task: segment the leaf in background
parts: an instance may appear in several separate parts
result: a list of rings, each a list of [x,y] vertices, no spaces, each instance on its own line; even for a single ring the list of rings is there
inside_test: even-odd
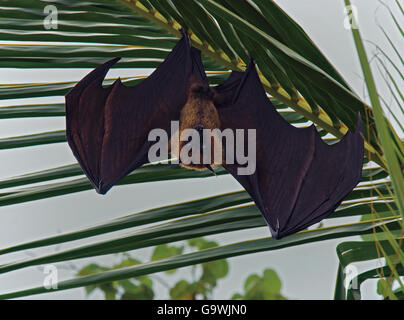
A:
[[[162,244],[155,247],[150,261],[154,261],[171,257],[179,255],[183,253],[184,247],[182,246],[179,247],[175,246],[170,246],[166,244]],[[175,269],[172,270],[169,270],[165,272],[169,274],[173,273],[177,270]]]
[[[232,296],[232,299],[255,300],[287,300],[281,293],[282,284],[277,274],[274,270],[270,269],[265,269],[262,276],[255,274],[250,275],[245,281],[244,286],[244,293],[237,293]]]

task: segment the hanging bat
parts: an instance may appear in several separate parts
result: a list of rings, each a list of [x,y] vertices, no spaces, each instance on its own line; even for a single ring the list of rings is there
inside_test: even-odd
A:
[[[102,88],[102,81],[110,68],[119,58],[108,61],[91,72],[76,85],[66,96],[66,129],[68,143],[83,170],[98,193],[104,194],[123,177],[142,165],[149,162],[148,151],[154,142],[148,140],[148,133],[157,128],[170,132],[171,121],[179,121],[179,130],[170,135],[172,155],[179,157],[187,142],[180,138],[187,129],[194,129],[201,134],[197,159],[205,160],[179,164],[185,168],[199,170],[212,169],[221,164],[249,193],[264,217],[274,238],[278,239],[306,228],[331,214],[360,181],[363,156],[363,140],[360,117],[355,132],[348,132],[340,142],[330,146],[323,142],[313,125],[307,128],[295,128],[280,116],[268,98],[261,84],[253,61],[249,62],[246,72],[233,72],[225,82],[215,87],[210,87],[202,64],[200,51],[191,46],[188,36],[182,30],[183,36],[163,62],[149,77],[134,87],[127,87],[118,79],[110,87]],[[226,139],[226,144],[215,133],[206,140],[202,132],[209,129],[231,132],[236,136],[242,130],[242,146],[245,151],[254,143],[257,151],[254,171],[250,174],[240,173],[247,166],[238,160],[238,153]],[[251,140],[248,134],[253,129],[255,133],[255,140]]]

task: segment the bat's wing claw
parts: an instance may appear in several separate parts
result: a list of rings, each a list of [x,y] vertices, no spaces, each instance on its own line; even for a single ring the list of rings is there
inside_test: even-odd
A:
[[[214,176],[217,176],[215,170],[208,164],[204,166],[206,167],[206,168],[214,174]]]

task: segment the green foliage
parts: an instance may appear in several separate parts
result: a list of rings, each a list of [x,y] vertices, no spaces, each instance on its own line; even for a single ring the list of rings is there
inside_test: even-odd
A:
[[[395,281],[391,281],[390,279],[380,278],[377,283],[377,294],[378,294],[385,300],[395,299],[400,300],[404,300],[404,292],[402,288],[397,289],[393,290],[393,285],[398,283]]]
[[[255,300],[287,300],[281,293],[282,284],[277,274],[274,270],[270,269],[265,269],[262,276],[255,274],[250,275],[245,281],[244,286],[244,293],[237,293],[232,296],[232,299]]]
[[[192,267],[193,281],[179,280],[169,291],[170,298],[177,300],[192,300],[200,298],[207,299],[212,294],[213,290],[217,285],[218,280],[225,277],[228,273],[228,265],[227,261],[223,259],[205,263]],[[132,278],[86,286],[85,289],[88,295],[92,293],[95,289],[99,289],[104,293],[105,299],[109,300],[122,299],[131,300],[154,299],[153,284],[152,276],[140,276]],[[82,268],[76,275],[81,277],[93,275],[103,272],[109,271],[141,264],[141,261],[132,257],[128,254],[123,254],[123,258],[121,262],[110,267],[101,266],[97,264],[92,263]],[[170,246],[166,244],[155,246],[151,256],[151,261],[155,261],[181,255],[186,247],[182,246]],[[201,250],[219,246],[216,242],[207,240],[203,238],[195,238],[187,242],[189,248],[194,248]],[[199,278],[195,279],[196,270],[201,268],[201,274]],[[175,273],[178,269],[171,269],[166,271],[167,275]],[[163,281],[161,278],[155,278],[159,281]],[[167,286],[165,282],[162,283]]]
[[[183,246],[179,247],[174,246],[170,246],[166,244],[162,244],[155,247],[150,261],[154,261],[163,259],[182,254],[184,249],[184,247]],[[174,269],[172,270],[167,270],[166,273],[173,273],[177,270]]]
[[[103,292],[106,300],[114,300],[118,299],[125,300],[149,300],[154,298],[153,286],[153,282],[151,278],[147,276],[140,276],[132,279],[127,279],[87,286],[85,288],[87,295],[90,295],[94,290],[99,289]],[[105,272],[110,270],[114,270],[135,265],[141,264],[141,261],[138,260],[131,257],[127,254],[124,254],[121,262],[110,267],[101,266],[97,264],[92,263],[82,268],[77,274],[77,276],[87,276],[97,274],[101,272]]]
[[[226,260],[222,259],[203,263],[197,266],[193,266],[193,275],[196,275],[197,269],[202,268],[201,276],[197,279],[193,279],[192,283],[186,285],[182,283],[180,290],[182,292],[186,286],[188,294],[182,297],[192,295],[190,296],[196,297],[200,295],[205,299],[207,299],[217,285],[217,280],[225,277],[228,273],[229,268]],[[189,247],[194,247],[199,250],[203,250],[216,247],[219,245],[215,242],[206,240],[202,238],[195,238],[187,241]],[[181,298],[178,295],[178,291],[174,290],[172,293],[170,290],[170,295],[172,299]]]
[[[360,285],[366,280],[379,278],[377,286],[377,293],[385,299],[397,300],[403,298],[404,286],[404,247],[403,243],[404,225],[402,220],[398,222],[400,231],[391,229],[387,226],[382,226],[382,232],[375,232],[371,235],[362,235],[363,242],[346,242],[338,245],[337,251],[340,262],[339,274],[337,280],[335,299],[361,299]],[[404,217],[404,175],[402,161],[404,154],[403,141],[395,134],[390,132],[389,125],[384,116],[384,112],[381,105],[383,98],[379,95],[377,87],[362,39],[358,28],[352,28],[352,33],[367,88],[374,112],[375,122],[381,145],[385,154],[388,170],[392,181],[390,185],[382,181],[380,185],[385,185],[390,197],[394,199],[394,206],[385,201],[386,209],[382,211],[378,210],[371,204],[371,215],[362,215],[361,220],[382,219],[394,215]],[[386,261],[381,262],[382,267],[365,271],[356,275],[350,282],[346,292],[342,288],[343,274],[346,267],[355,262],[382,258]],[[395,84],[394,80],[385,64],[379,59],[378,61],[389,75],[391,82]],[[383,32],[393,49],[396,48],[382,27]],[[387,58],[393,68],[398,69],[390,58]],[[351,6],[350,0],[344,0],[346,6]],[[398,285],[399,289],[393,291],[393,285]],[[389,11],[396,23],[394,15]],[[397,101],[400,108],[402,102]],[[401,61],[401,55],[396,51]],[[351,21],[356,24],[355,20]]]
[[[167,288],[169,292],[170,299],[175,300],[182,300],[211,299],[219,279],[223,279],[228,275],[229,269],[228,262],[224,259],[222,259],[191,266],[192,282],[181,278],[169,289],[167,283],[168,282],[158,277],[154,279],[163,283]],[[104,294],[105,299],[110,300],[121,299],[132,300],[153,299],[155,296],[153,289],[153,276],[138,276],[138,277],[86,286],[85,289],[88,296],[97,289],[101,290]],[[287,299],[281,293],[282,283],[275,271],[271,269],[265,269],[262,276],[254,274],[247,277],[244,284],[244,292],[234,294],[230,299],[253,300],[283,300]],[[157,246],[154,248],[151,258],[152,261],[164,259],[182,254],[185,249],[195,248],[198,250],[203,250],[219,246],[216,242],[200,238],[195,238],[187,241],[187,246],[169,246],[165,244]],[[77,274],[77,276],[88,276],[108,271],[141,264],[140,260],[131,257],[129,254],[123,254],[123,258],[121,262],[110,267],[101,266],[94,263],[84,266]],[[166,270],[167,276],[175,273],[177,269]],[[197,277],[196,278],[196,274],[201,274]]]
[[[196,294],[200,293],[199,292],[198,283],[189,283],[188,281],[184,280],[180,280],[171,288],[169,294],[170,294],[170,298],[174,300],[195,300]]]

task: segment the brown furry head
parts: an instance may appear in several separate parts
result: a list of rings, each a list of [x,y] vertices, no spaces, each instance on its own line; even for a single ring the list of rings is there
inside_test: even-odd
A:
[[[213,103],[213,90],[207,85],[197,83],[190,86],[187,101],[180,113],[179,126],[179,130],[171,137],[171,154],[181,160],[180,156],[182,148],[187,145],[191,138],[190,136],[188,141],[180,141],[180,138],[185,139],[188,135],[185,129],[194,129],[199,133],[200,151],[199,163],[184,163],[180,161],[181,166],[189,169],[202,170],[209,168],[209,165],[216,166],[222,164],[222,144],[214,133],[206,137],[210,142],[211,154],[208,163],[204,163],[203,159],[204,151],[207,146],[203,133],[204,129],[220,129],[220,121],[218,112]],[[192,158],[192,148],[188,152],[188,156]]]

